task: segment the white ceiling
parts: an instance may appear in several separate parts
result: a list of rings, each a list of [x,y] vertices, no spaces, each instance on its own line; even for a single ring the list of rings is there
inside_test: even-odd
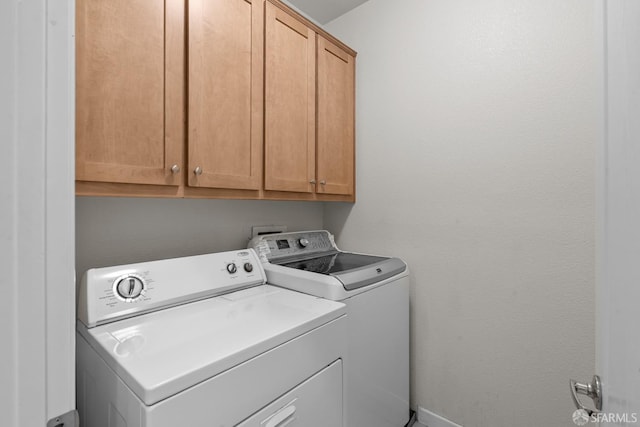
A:
[[[320,24],[325,24],[342,15],[367,1],[368,0],[288,0],[287,2],[291,4]]]

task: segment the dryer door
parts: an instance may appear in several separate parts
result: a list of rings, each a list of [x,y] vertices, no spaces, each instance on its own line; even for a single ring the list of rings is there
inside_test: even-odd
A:
[[[238,427],[343,427],[342,361],[338,360],[329,366],[308,379],[241,423],[236,426]]]

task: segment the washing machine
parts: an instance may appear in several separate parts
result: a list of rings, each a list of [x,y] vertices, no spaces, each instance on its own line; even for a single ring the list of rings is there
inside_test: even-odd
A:
[[[254,251],[247,249],[235,251],[93,269],[84,274],[79,291],[77,334],[77,403],[82,427],[233,427],[327,427],[344,425],[343,398],[343,361],[346,350],[346,305],[265,284],[265,272]]]
[[[270,234],[254,237],[248,246],[256,250],[266,270],[267,283],[346,304],[348,337],[346,376],[346,399],[347,427],[403,427],[410,421],[409,380],[409,274],[406,264],[398,258],[340,251],[328,230]]]

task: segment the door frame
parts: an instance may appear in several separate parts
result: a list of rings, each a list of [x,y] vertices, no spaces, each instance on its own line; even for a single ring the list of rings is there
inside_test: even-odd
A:
[[[628,255],[637,253],[637,213],[639,209],[637,188],[627,184],[637,182],[637,170],[633,161],[638,158],[637,138],[640,132],[634,119],[638,111],[637,102],[637,76],[638,66],[638,56],[630,57],[629,52],[636,52],[640,43],[636,37],[629,37],[625,31],[630,28],[636,29],[640,19],[640,8],[630,0],[595,0],[598,7],[596,28],[599,34],[597,38],[600,63],[599,111],[598,116],[600,128],[596,156],[596,210],[596,373],[602,377],[603,407],[604,414],[616,414],[631,419],[640,417],[640,392],[636,384],[640,376],[634,366],[639,355],[640,349],[635,340],[627,339],[630,332],[628,327],[639,320],[634,307],[630,309],[626,302],[636,301],[640,293],[635,285],[629,287],[629,282],[638,271],[635,267],[635,259],[630,261]],[[628,4],[633,4],[632,13],[624,13]],[[631,200],[630,205],[621,205],[620,200]],[[624,226],[625,233],[619,233]]]
[[[603,344],[605,324],[607,317],[604,310],[606,293],[604,283],[605,277],[604,273],[606,216],[606,164],[607,142],[606,121],[607,117],[606,74],[607,61],[606,56],[607,31],[606,24],[606,0],[594,0],[595,39],[596,45],[595,51],[598,59],[596,73],[598,85],[596,97],[599,108],[597,115],[598,120],[597,127],[597,134],[595,150],[596,167],[595,197],[596,201],[595,224],[595,281],[596,285],[595,294],[595,374],[604,375],[606,363]]]
[[[40,426],[75,409],[75,192],[74,188],[75,44],[74,34],[75,0],[9,0],[0,3],[0,48],[2,52],[2,78],[0,84],[0,126],[2,130],[1,158],[6,159],[0,171],[0,198],[3,204],[0,231],[0,266],[2,270],[3,296],[0,303],[2,336],[11,343],[0,366],[2,412],[7,425]]]

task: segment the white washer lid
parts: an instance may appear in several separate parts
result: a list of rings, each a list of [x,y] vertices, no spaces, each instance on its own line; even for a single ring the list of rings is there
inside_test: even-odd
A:
[[[78,322],[78,331],[145,404],[151,405],[192,386],[345,314],[347,310],[343,304],[267,285],[252,288],[88,329]]]

